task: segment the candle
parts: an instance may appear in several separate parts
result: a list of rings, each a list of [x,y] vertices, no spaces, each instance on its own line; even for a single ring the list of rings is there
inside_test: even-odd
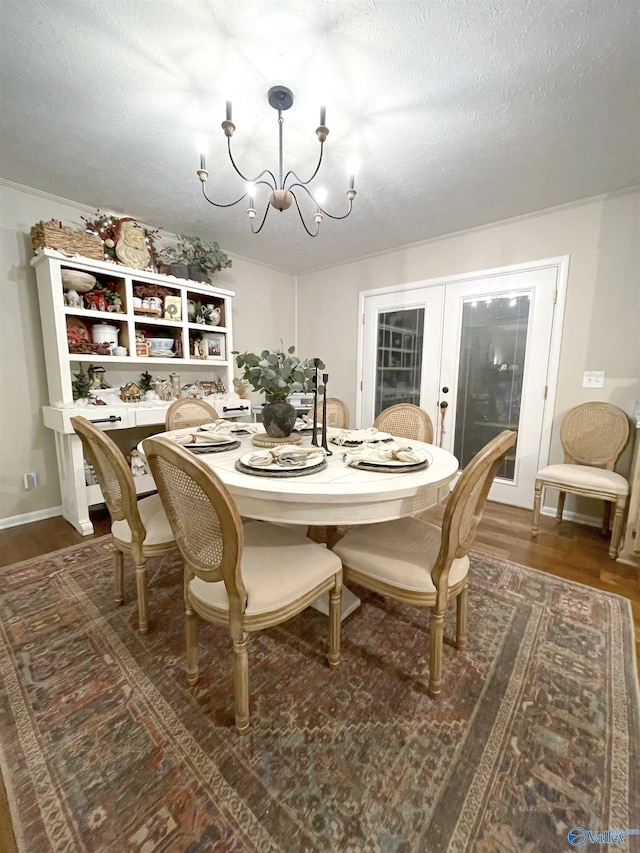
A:
[[[231,122],[232,118],[232,104],[229,100],[226,103],[226,120]]]
[[[353,174],[351,174],[350,179],[350,189],[354,189],[355,175]]]
[[[326,108],[325,106],[321,106],[320,111],[320,126],[324,126],[325,125],[326,117]]]
[[[200,168],[201,170],[205,170],[205,157],[204,153],[200,153]]]

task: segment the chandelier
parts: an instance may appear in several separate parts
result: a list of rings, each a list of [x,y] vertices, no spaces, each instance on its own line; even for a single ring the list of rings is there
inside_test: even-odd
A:
[[[205,166],[205,155],[200,153],[200,168],[196,171],[202,186],[204,198],[215,207],[230,208],[248,197],[249,205],[247,212],[253,234],[259,233],[265,224],[269,211],[272,207],[282,212],[295,204],[303,227],[311,237],[317,236],[321,222],[325,216],[335,220],[345,219],[351,213],[353,200],[357,194],[354,187],[355,175],[351,174],[346,194],[348,205],[347,211],[342,215],[334,215],[321,206],[324,199],[319,189],[313,194],[308,186],[316,177],[322,163],[324,144],[330,130],[325,126],[326,112],[324,105],[320,109],[320,123],[316,130],[316,134],[320,143],[320,154],[314,171],[306,181],[299,178],[296,172],[290,170],[284,173],[283,158],[283,112],[291,108],[294,100],[293,93],[281,84],[268,89],[268,103],[278,112],[279,152],[277,177],[271,170],[265,169],[253,179],[246,177],[237,166],[231,151],[231,138],[236,128],[232,121],[232,102],[226,102],[226,120],[222,122],[221,126],[227,138],[228,153],[231,164],[235,171],[246,184],[246,191],[236,200],[226,204],[216,202],[206,194],[206,184],[209,174]],[[316,229],[311,231],[306,222],[296,193],[306,195],[315,205],[314,221]],[[261,185],[269,189],[268,202],[258,228],[256,227],[257,213],[255,206],[256,191]]]

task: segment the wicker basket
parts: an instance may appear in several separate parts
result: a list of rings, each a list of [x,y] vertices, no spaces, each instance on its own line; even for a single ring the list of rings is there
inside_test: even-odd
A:
[[[92,235],[81,231],[77,231],[65,226],[58,220],[41,221],[31,228],[31,238],[34,252],[45,247],[97,260],[104,260],[104,253],[102,240],[96,235]]]

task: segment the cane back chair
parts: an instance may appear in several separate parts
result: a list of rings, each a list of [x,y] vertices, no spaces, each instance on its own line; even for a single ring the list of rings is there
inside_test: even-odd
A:
[[[148,629],[148,595],[146,566],[147,558],[176,549],[174,538],[158,494],[138,499],[133,475],[124,455],[112,439],[84,417],[71,417],[71,423],[83,446],[84,455],[93,466],[112,522],[111,531],[114,550],[114,601],[121,605],[124,600],[123,567],[125,554],[130,555],[135,565],[139,623],[140,633],[146,633]]]
[[[185,574],[187,681],[191,686],[198,681],[198,618],[228,627],[233,644],[234,664],[235,717],[237,729],[242,732],[249,728],[248,633],[285,622],[303,610],[324,593],[329,593],[329,665],[333,667],[339,663],[342,574],[340,559],[328,549],[311,541],[304,533],[264,522],[249,522],[244,525],[228,490],[212,469],[185,449],[160,436],[144,440],[143,446],[183,559]]]
[[[327,422],[327,426],[342,429],[348,429],[349,425],[349,412],[348,408],[344,402],[338,398],[332,397],[328,397],[326,401]],[[323,401],[320,399],[316,405],[317,420],[322,423],[323,411]],[[313,418],[313,408],[308,411],[307,417]]]
[[[196,427],[218,420],[218,415],[214,407],[202,399],[193,397],[186,397],[175,400],[167,409],[165,424],[167,430],[172,430],[189,427]]]
[[[486,445],[465,468],[448,498],[441,529],[435,525],[415,517],[407,517],[383,523],[352,528],[334,547],[334,552],[342,559],[345,583],[355,583],[387,597],[419,607],[431,607],[429,686],[430,693],[434,697],[441,693],[444,615],[449,599],[457,598],[456,647],[461,650],[466,644],[469,553],[494,476],[505,455],[515,442],[517,432],[505,430]]]
[[[532,535],[538,535],[543,490],[547,487],[559,489],[556,519],[562,521],[566,492],[605,501],[603,524],[603,535],[609,535],[611,505],[615,508],[608,556],[616,559],[619,549],[624,515],[629,493],[629,481],[613,470],[615,465],[628,441],[630,429],[628,416],[617,406],[604,402],[588,402],[573,408],[565,415],[560,428],[560,437],[564,452],[564,463],[549,465],[537,472],[535,483]]]
[[[376,429],[403,438],[429,443],[433,443],[434,430],[432,421],[428,413],[416,405],[408,403],[400,403],[384,409],[376,418],[373,425]]]

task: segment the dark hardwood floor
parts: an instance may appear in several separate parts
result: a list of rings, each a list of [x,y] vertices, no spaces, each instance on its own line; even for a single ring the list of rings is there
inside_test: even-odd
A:
[[[636,662],[640,661],[640,570],[617,563],[608,557],[608,543],[597,529],[566,522],[557,525],[554,519],[543,517],[538,538],[532,539],[530,534],[531,511],[489,502],[486,506],[475,543],[476,547],[497,557],[527,566],[598,589],[622,595],[630,599],[633,611],[636,636]],[[23,526],[0,531],[0,567],[9,565],[81,542],[92,537],[83,537],[61,516]],[[16,848],[9,818],[5,790],[0,784],[0,851],[15,853]],[[109,515],[102,509],[91,514],[95,529],[94,538],[110,531]],[[423,514],[428,520],[439,521],[443,513],[443,507],[436,507]]]

